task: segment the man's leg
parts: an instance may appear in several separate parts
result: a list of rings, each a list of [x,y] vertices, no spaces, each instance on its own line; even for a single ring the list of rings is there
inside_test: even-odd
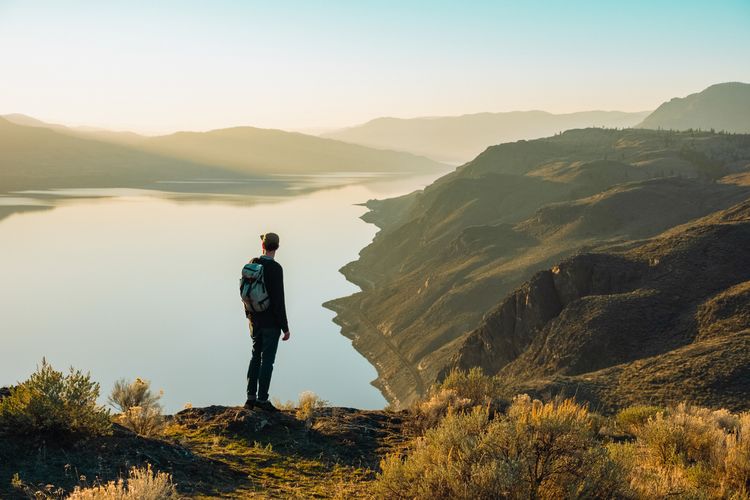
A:
[[[263,344],[263,337],[261,329],[252,329],[251,336],[253,342],[251,359],[249,365],[247,375],[247,400],[255,400],[257,391],[262,358]]]
[[[272,372],[278,345],[281,333],[280,329],[274,328],[264,329],[259,332],[263,338],[261,361],[259,378],[257,399],[260,401],[268,401],[268,394]]]

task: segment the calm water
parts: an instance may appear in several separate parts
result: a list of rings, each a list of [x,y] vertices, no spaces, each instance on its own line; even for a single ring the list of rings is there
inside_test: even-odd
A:
[[[358,354],[332,321],[333,313],[320,306],[324,301],[358,291],[337,270],[355,257],[371,240],[377,229],[357,218],[367,209],[353,204],[404,193],[428,184],[435,176],[387,180],[330,189],[282,199],[222,197],[185,201],[147,191],[121,190],[106,198],[56,200],[53,210],[29,210],[0,220],[0,386],[26,379],[44,356],[59,370],[71,366],[90,371],[106,397],[116,379],[141,377],[151,380],[154,388],[164,390],[163,404],[169,413],[186,405],[237,404],[244,402],[245,376],[250,353],[249,331],[238,296],[237,283],[242,264],[259,253],[259,234],[271,230],[282,235],[277,260],[284,266],[287,304],[292,340],[280,344],[271,390],[271,397],[296,400],[299,393],[309,389],[336,405],[375,408],[384,406],[383,396],[368,383],[376,377],[376,370]],[[25,200],[26,193],[12,201]]]

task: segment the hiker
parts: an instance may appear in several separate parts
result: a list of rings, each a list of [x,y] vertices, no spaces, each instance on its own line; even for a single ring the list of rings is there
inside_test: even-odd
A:
[[[277,410],[268,399],[268,394],[279,338],[285,341],[289,340],[290,336],[285,307],[282,266],[275,261],[275,254],[279,246],[279,235],[270,232],[261,235],[262,247],[262,255],[251,260],[243,269],[243,277],[239,282],[246,316],[250,321],[252,344],[252,354],[247,374],[247,400],[244,406],[249,409],[256,408],[272,411]]]

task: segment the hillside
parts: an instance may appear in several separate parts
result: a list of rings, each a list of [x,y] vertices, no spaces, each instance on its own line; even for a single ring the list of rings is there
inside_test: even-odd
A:
[[[0,118],[0,192],[57,188],[108,187],[144,187],[161,180],[200,178],[240,178],[237,174],[224,168],[152,154],[125,146],[74,136],[58,130],[37,126],[22,126]]]
[[[639,124],[640,128],[683,130],[693,129],[711,130],[741,133],[750,133],[750,84],[738,82],[730,82],[713,85],[700,92],[689,95],[683,98],[674,98],[662,104]]]
[[[220,179],[226,182],[222,186],[251,194],[262,189],[264,194],[282,193],[286,175],[314,175],[349,172],[368,172],[398,174],[422,173],[445,168],[442,164],[408,154],[377,150],[301,134],[245,127],[200,133],[186,132],[157,137],[145,137],[130,133],[75,129],[49,124],[21,115],[9,115],[10,121],[0,117],[0,192],[57,188],[121,187],[157,187],[161,189],[191,189],[187,184],[153,184],[160,181],[188,181],[196,179]],[[262,184],[251,182],[259,177],[272,177]]]
[[[503,300],[462,343],[450,365],[465,368],[479,366],[492,375],[498,373],[513,391],[553,394],[563,392],[591,402],[595,408],[610,411],[632,404],[673,405],[684,401],[745,411],[750,393],[750,215],[750,199],[739,204],[676,228],[627,250],[618,249],[578,255],[538,274]]]
[[[633,245],[675,227],[750,199],[750,136],[703,133],[588,129],[569,131],[555,137],[497,145],[490,148],[473,160],[420,192],[392,200],[368,203],[372,211],[366,218],[382,227],[372,244],[361,251],[359,260],[342,269],[347,278],[363,288],[363,292],[325,304],[338,313],[336,319],[357,349],[379,369],[376,384],[392,402],[407,404],[415,399],[453,363],[468,334],[513,291],[540,270],[547,269],[575,254],[611,245]],[[512,357],[521,354],[515,351],[504,354]]]
[[[327,133],[326,137],[377,148],[398,150],[429,157],[441,161],[458,164],[471,160],[490,145],[524,139],[531,139],[549,136],[573,128],[598,127],[631,127],[642,120],[649,112],[630,113],[615,111],[591,111],[563,114],[554,114],[542,111],[516,111],[499,113],[482,113],[459,116],[431,117],[407,119],[391,118],[379,118],[361,125]]]
[[[171,135],[146,138],[135,146],[146,151],[180,159],[209,163],[240,172],[262,174],[309,174],[339,172],[376,172],[399,173],[430,172],[444,167],[437,162],[410,154],[392,151],[383,151],[329,139],[278,130],[249,127],[236,127],[205,132],[179,132]]]

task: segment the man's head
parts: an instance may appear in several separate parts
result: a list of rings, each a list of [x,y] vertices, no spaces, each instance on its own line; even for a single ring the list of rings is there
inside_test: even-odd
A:
[[[268,232],[260,236],[262,243],[262,248],[268,252],[272,252],[276,251],[279,247],[279,237],[277,233]]]

